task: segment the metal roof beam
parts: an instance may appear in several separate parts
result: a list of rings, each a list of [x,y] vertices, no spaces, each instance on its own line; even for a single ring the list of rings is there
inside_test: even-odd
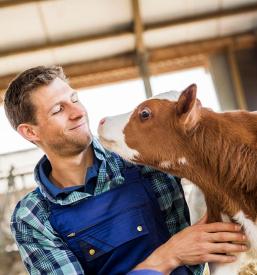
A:
[[[137,62],[142,79],[144,84],[146,96],[148,98],[152,97],[152,90],[150,81],[150,77],[148,65],[148,56],[144,43],[143,36],[144,28],[140,12],[140,8],[139,1],[137,0],[132,0],[133,17],[134,21],[134,27],[136,50]]]
[[[78,43],[91,42],[100,39],[112,38],[116,38],[123,35],[132,34],[133,32],[131,26],[126,26],[128,27],[123,27],[119,30],[114,32],[106,33],[100,33],[95,35],[70,39],[61,40],[54,42],[50,42],[39,45],[23,47],[23,48],[8,49],[0,51],[0,57],[3,57],[12,55],[28,53],[36,51],[47,50],[54,49],[60,47],[71,46]],[[241,15],[257,11],[257,4],[249,5],[230,9],[217,12],[207,13],[200,15],[178,19],[179,20],[172,20],[161,23],[147,24],[144,26],[144,30],[147,31],[176,26],[184,24],[197,23],[197,22],[206,21],[213,19],[224,18],[230,16]],[[48,0],[40,0],[43,1],[50,1]]]
[[[201,41],[154,49],[149,51],[149,68],[151,75],[154,75],[170,71],[188,68],[194,66],[206,65],[206,60],[205,56],[219,52],[226,52],[230,46],[235,50],[237,50],[256,47],[257,41],[257,36],[253,33],[247,33],[243,34]],[[129,54],[124,54],[120,56],[112,57],[94,61],[63,65],[64,70],[70,81],[71,86],[75,88],[81,88],[137,78],[140,76],[136,63],[135,54],[131,53]],[[0,104],[1,102],[1,98],[9,83],[17,74],[12,74],[0,77]]]
[[[4,0],[0,1],[0,9],[3,8],[5,8],[15,6],[27,4],[33,3],[37,3],[42,2],[49,1],[51,0]]]
[[[145,30],[155,30],[161,28],[171,27],[185,24],[189,24],[202,22],[210,20],[219,19],[220,19],[233,16],[242,15],[250,13],[257,11],[257,4],[253,4],[249,5],[245,5],[232,8],[228,9],[221,10],[213,12],[206,12],[202,14],[194,15],[183,18],[179,18],[174,20],[169,20],[164,22],[156,23],[150,23],[145,26]]]

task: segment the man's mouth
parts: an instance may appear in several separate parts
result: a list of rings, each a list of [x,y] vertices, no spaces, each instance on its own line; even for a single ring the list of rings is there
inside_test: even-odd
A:
[[[81,123],[78,125],[69,129],[70,130],[74,130],[79,128],[85,125],[85,122],[84,122],[82,123]]]

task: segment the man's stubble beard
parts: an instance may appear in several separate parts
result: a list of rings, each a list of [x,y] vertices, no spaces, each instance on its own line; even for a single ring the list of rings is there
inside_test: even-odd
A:
[[[89,133],[86,136],[82,138],[78,136],[79,137],[67,137],[61,141],[57,142],[56,141],[50,144],[49,145],[49,146],[53,152],[54,151],[57,155],[65,157],[70,156],[77,155],[81,153],[86,150],[91,144],[93,139],[93,135],[89,129]]]

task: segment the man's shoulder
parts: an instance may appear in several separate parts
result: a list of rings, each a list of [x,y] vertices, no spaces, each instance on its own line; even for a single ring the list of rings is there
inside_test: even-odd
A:
[[[175,180],[179,183],[180,183],[180,179],[175,176],[174,176],[170,174],[157,169],[150,166],[144,165],[135,165],[140,169],[142,174],[148,175],[152,175],[154,177],[170,180]]]
[[[12,223],[25,221],[26,223],[26,220],[31,220],[31,216],[35,215],[39,217],[44,215],[42,214],[47,211],[47,203],[39,193],[38,193],[35,188],[35,190],[34,190],[30,192],[18,202],[13,212],[11,220]]]

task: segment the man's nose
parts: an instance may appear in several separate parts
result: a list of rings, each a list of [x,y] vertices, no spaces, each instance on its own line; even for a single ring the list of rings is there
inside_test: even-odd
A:
[[[70,119],[75,119],[80,118],[84,116],[85,116],[86,112],[85,108],[83,106],[79,105],[73,105],[71,109],[70,115]]]

